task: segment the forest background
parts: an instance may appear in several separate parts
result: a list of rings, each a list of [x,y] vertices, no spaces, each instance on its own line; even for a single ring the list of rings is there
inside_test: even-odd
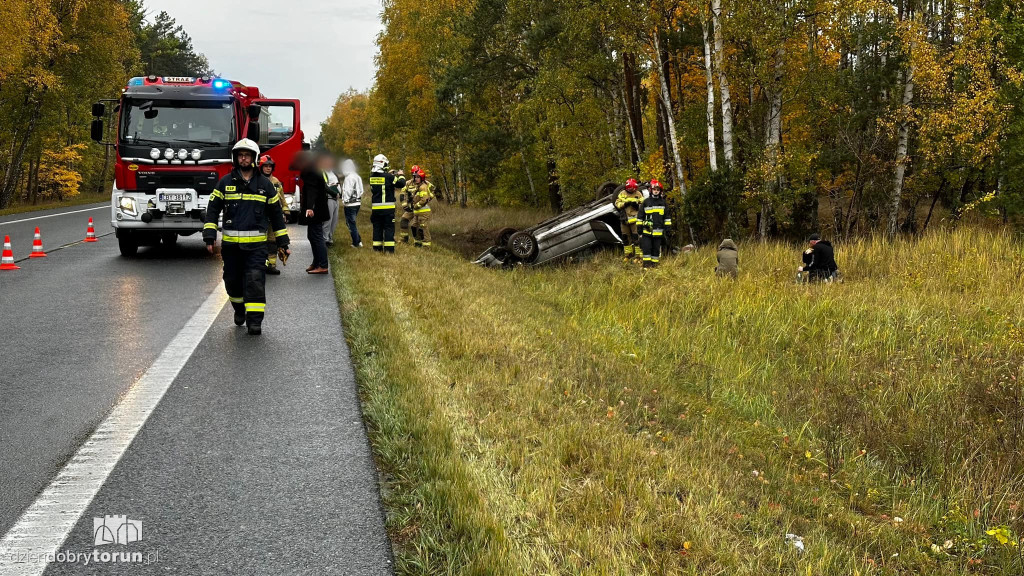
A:
[[[601,183],[633,177],[662,180],[697,241],[717,241],[722,235],[797,238],[818,230],[838,239],[864,233],[919,234],[939,221],[958,222],[969,216],[997,223],[1015,223],[1024,209],[1024,184],[1019,177],[1024,159],[1024,110],[1021,105],[1024,52],[1024,4],[1002,0],[474,0],[385,0],[376,83],[370,91],[342,93],[321,134],[321,147],[365,161],[378,151],[388,153],[394,166],[425,165],[446,200],[464,205],[543,206],[555,212],[593,199]]]

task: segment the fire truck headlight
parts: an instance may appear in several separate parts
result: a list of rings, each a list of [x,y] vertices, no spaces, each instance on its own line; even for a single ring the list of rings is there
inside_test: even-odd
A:
[[[180,149],[177,153],[177,158],[180,160],[184,160],[188,158],[189,152],[185,149]]]
[[[193,149],[191,152],[191,156],[192,160],[196,161],[200,160],[201,156],[201,151],[198,149]]]
[[[165,159],[169,160],[173,159],[175,155],[175,151],[171,148],[167,148],[164,152],[164,155]]]
[[[150,158],[154,160],[155,160],[159,159],[161,155],[161,151],[157,148],[152,148],[150,152]]]
[[[136,204],[135,199],[130,197],[125,197],[123,196],[119,198],[119,207],[121,211],[125,213],[133,216],[137,216]]]

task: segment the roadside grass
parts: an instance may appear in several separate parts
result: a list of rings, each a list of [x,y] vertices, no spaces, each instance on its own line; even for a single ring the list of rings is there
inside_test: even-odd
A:
[[[94,203],[104,202],[110,200],[110,192],[104,193],[83,193],[62,201],[45,202],[36,204],[24,203],[16,204],[0,210],[0,216],[35,211],[75,206]]]
[[[869,239],[836,247],[845,284],[801,286],[792,283],[800,249],[780,244],[740,244],[741,274],[737,281],[715,279],[713,248],[665,259],[660,269],[643,273],[608,252],[569,265],[499,271],[478,268],[448,250],[404,248],[391,257],[346,247],[332,249],[332,264],[374,450],[384,474],[382,490],[400,574],[1020,574],[1024,487],[1024,350],[1021,241],[1007,233],[962,229],[895,244]],[[785,541],[787,532],[803,537],[804,553]],[[473,226],[472,208],[461,218]]]

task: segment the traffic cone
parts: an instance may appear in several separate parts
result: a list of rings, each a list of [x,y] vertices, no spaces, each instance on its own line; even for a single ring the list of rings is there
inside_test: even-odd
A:
[[[9,236],[5,236],[4,241],[4,245],[2,253],[2,258],[0,258],[0,270],[16,270],[21,268],[15,264]]]
[[[29,258],[39,258],[47,256],[43,248],[39,228],[37,227],[35,228],[32,251]]]
[[[90,217],[88,223],[87,233],[84,242],[97,242],[97,239],[95,235],[94,227],[93,223],[93,219],[94,218]]]

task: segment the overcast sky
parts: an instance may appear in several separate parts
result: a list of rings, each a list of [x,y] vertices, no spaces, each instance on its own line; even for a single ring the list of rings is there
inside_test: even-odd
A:
[[[206,55],[215,71],[223,77],[259,87],[266,96],[272,98],[297,98],[301,100],[302,128],[310,141],[319,134],[321,121],[325,120],[339,94],[351,87],[362,90],[372,87],[374,74],[375,39],[381,28],[379,17],[381,6],[379,0],[251,0],[239,2],[225,2],[221,0],[145,0],[146,8],[154,15],[163,9],[182,25],[192,38],[195,49]]]

